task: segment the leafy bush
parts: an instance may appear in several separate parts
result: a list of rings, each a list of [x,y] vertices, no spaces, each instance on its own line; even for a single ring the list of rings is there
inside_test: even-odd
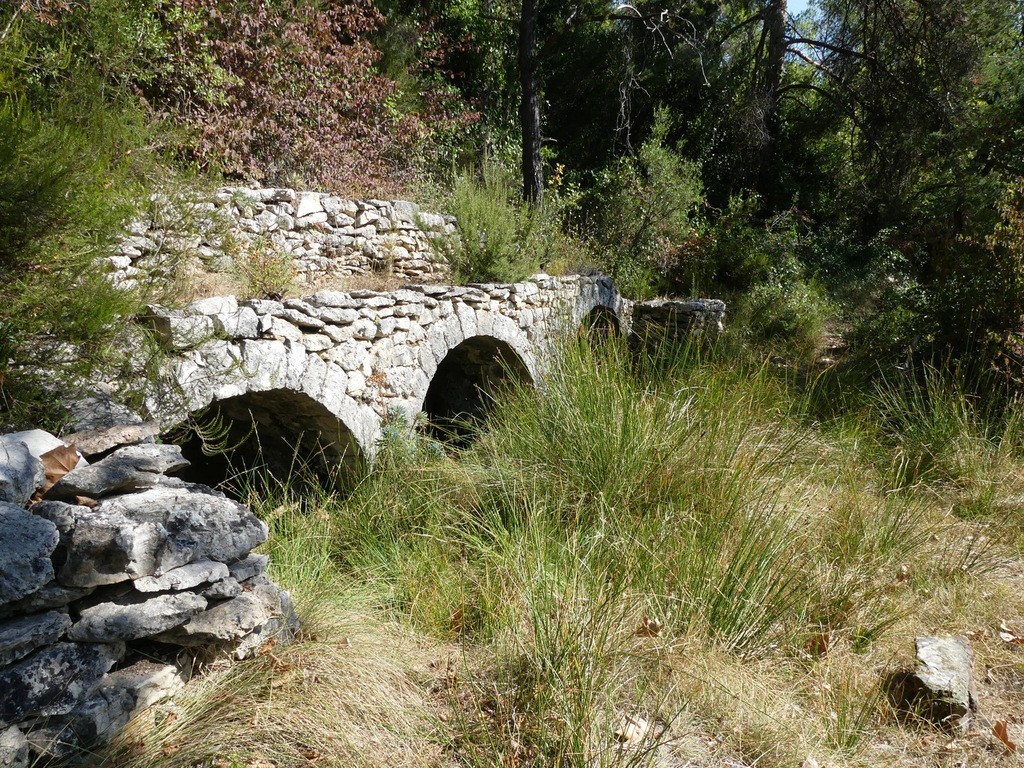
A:
[[[625,294],[641,300],[662,291],[667,287],[664,280],[674,250],[689,237],[693,229],[692,216],[702,197],[698,171],[695,165],[684,160],[664,142],[670,126],[668,111],[659,111],[650,137],[642,145],[636,157],[623,157],[616,168],[598,173],[591,196],[595,209],[594,236],[603,254],[603,263]]]
[[[737,324],[755,348],[805,361],[821,348],[828,319],[834,314],[834,309],[817,285],[802,279],[781,279],[777,278],[754,286],[737,300]]]
[[[294,288],[297,275],[293,259],[288,252],[274,248],[268,241],[255,241],[233,256],[232,266],[242,285],[244,297],[280,300]]]
[[[21,102],[0,103],[0,294],[4,309],[0,335],[0,410],[8,411],[1,418],[9,424],[49,419],[53,398],[44,391],[46,387],[65,387],[101,365],[114,363],[119,357],[112,341],[123,327],[121,317],[134,311],[138,298],[111,285],[99,260],[128,210],[123,193],[132,186],[124,157],[111,159],[110,135],[105,122],[109,115],[100,108],[77,128],[47,119]]]
[[[480,177],[464,173],[456,178],[447,206],[456,219],[459,230],[459,239],[437,238],[435,244],[451,266],[454,278],[461,282],[515,282],[537,271],[546,258],[548,249],[544,231],[546,225],[539,211],[518,199],[518,189],[499,166],[489,162],[484,164]]]

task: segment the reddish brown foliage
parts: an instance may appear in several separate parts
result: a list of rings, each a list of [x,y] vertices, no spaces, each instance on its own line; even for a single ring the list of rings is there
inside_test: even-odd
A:
[[[213,162],[228,174],[274,182],[291,181],[334,191],[386,193],[399,186],[411,168],[405,159],[414,145],[425,137],[430,117],[400,115],[388,107],[397,86],[373,70],[378,54],[367,37],[384,21],[370,0],[325,0],[315,6],[302,0],[250,0],[240,3],[223,0],[178,0],[180,10],[200,24],[192,24],[177,38],[182,61],[207,55],[226,78],[207,98],[195,99],[196,89],[188,89],[189,97],[177,104],[181,120],[197,129],[193,153],[202,164]]]

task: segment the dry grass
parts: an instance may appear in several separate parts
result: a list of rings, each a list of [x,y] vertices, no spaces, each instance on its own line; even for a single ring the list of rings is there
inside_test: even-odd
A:
[[[440,458],[429,441],[391,436],[376,470],[349,496],[278,500],[261,512],[274,531],[270,552],[279,580],[295,589],[306,627],[301,641],[244,664],[211,670],[177,703],[177,718],[130,734],[120,753],[126,767],[333,765],[714,768],[786,768],[812,758],[821,766],[979,766],[983,768],[1022,765],[991,735],[991,722],[1008,720],[1011,738],[1024,743],[1024,646],[1000,637],[1001,625],[1024,636],[1024,562],[1021,533],[1024,460],[1008,437],[985,438],[977,425],[931,413],[917,438],[939,425],[954,453],[931,457],[943,475],[922,474],[909,486],[892,488],[894,448],[866,416],[843,424],[809,424],[801,403],[762,371],[676,366],[662,379],[634,371],[613,353],[597,360],[585,354],[542,392],[511,395],[475,448]],[[912,666],[915,635],[964,634],[973,642],[979,717],[957,736],[897,716],[882,683],[892,672]],[[615,737],[626,715],[649,721],[651,738],[624,750]],[[917,450],[903,438],[898,453]]]

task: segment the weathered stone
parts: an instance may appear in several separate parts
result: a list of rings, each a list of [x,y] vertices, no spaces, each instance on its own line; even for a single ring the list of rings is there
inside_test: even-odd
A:
[[[74,423],[74,429],[79,432],[85,431],[102,430],[117,426],[128,425],[141,425],[145,421],[140,415],[130,408],[117,400],[108,392],[101,390],[95,392],[89,396],[74,400],[70,406],[71,415]]]
[[[56,642],[72,624],[66,612],[51,611],[46,613],[22,617],[0,623],[0,667],[8,665],[27,655],[38,647]]]
[[[968,639],[961,636],[923,636],[915,639],[917,666],[914,672],[897,674],[890,682],[890,688],[898,707],[902,710],[924,717],[937,725],[951,729],[957,727],[965,716],[976,707],[973,692],[972,672],[973,656]]]
[[[266,539],[268,529],[244,506],[200,486],[172,487],[159,486],[139,493],[104,499],[96,508],[79,517],[72,538],[67,561],[60,570],[58,580],[63,584],[73,586],[95,586],[164,573],[197,560],[207,559],[230,562],[241,558]]]
[[[23,442],[27,447],[31,455],[38,459],[47,453],[57,448],[65,448],[70,444],[43,430],[36,429],[4,435],[4,440],[11,440]],[[80,453],[77,466],[85,466],[87,463]]]
[[[64,642],[56,644],[39,650],[12,665],[0,670],[0,691],[11,692],[16,690],[17,694],[0,696],[0,728],[20,722],[29,717],[61,715],[69,713],[95,690],[106,673],[124,654],[124,644],[89,644]]]
[[[232,598],[242,593],[242,587],[235,578],[229,577],[225,579],[212,584],[204,588],[200,589],[199,594],[208,600],[219,600]]]
[[[41,485],[46,480],[42,464],[31,452],[28,446],[22,441],[12,436],[8,435],[0,437],[0,501],[23,506]]]
[[[59,543],[59,532],[52,522],[33,515],[18,506],[0,502],[0,605],[18,600],[34,592],[53,579],[54,571],[50,555]]]
[[[260,584],[232,599],[219,604],[196,616],[187,623],[158,637],[160,641],[191,647],[222,645],[231,648],[237,658],[245,658],[257,650],[260,645],[281,632],[289,632],[297,625],[289,594],[272,584]]]
[[[79,588],[75,587],[66,587],[53,583],[44,586],[20,600],[0,606],[0,619],[37,613],[43,611],[63,608],[91,594],[96,589],[92,587]]]
[[[242,307],[231,312],[212,315],[212,319],[216,330],[231,338],[236,338],[254,339],[259,337],[261,330],[259,317],[254,310],[249,307]]]
[[[319,308],[327,308],[350,309],[359,306],[359,302],[353,298],[350,294],[337,291],[321,291],[308,297],[307,301],[313,306]]]
[[[134,581],[134,588],[141,592],[157,592],[173,590],[178,591],[192,588],[202,584],[220,581],[228,577],[229,573],[228,566],[222,563],[210,560],[200,560],[168,571],[160,576],[151,576],[143,577]]]
[[[105,642],[121,640],[132,640],[151,636],[179,626],[207,607],[207,601],[191,591],[159,595],[133,593],[81,610],[79,619],[68,632],[69,639],[85,642]]]
[[[182,691],[184,687],[184,675],[173,665],[141,661],[107,675],[93,694],[67,715],[51,719],[40,729],[30,734],[29,738],[38,753],[51,757],[68,757],[84,748],[99,746],[111,740],[114,735],[125,727],[131,719],[147,708]]]
[[[212,319],[204,315],[187,315],[180,311],[151,306],[148,310],[148,314],[143,317],[143,321],[148,323],[165,347],[172,349],[185,349],[196,346],[214,337],[215,329]]]
[[[320,195],[312,192],[304,192],[298,194],[295,206],[295,217],[300,218],[324,212]]]
[[[269,556],[262,554],[249,554],[248,556],[229,565],[229,569],[230,577],[240,582],[243,582],[265,573],[267,567],[269,562]]]
[[[187,308],[190,313],[195,314],[209,315],[222,314],[230,314],[238,311],[238,303],[236,297],[232,296],[221,296],[203,299],[190,303]]]
[[[323,321],[311,315],[293,308],[287,307],[278,312],[274,313],[275,318],[283,319],[301,328],[306,329],[318,330],[324,327]]]
[[[155,420],[141,424],[130,424],[116,425],[103,429],[82,431],[67,436],[67,444],[72,444],[88,459],[107,452],[114,448],[143,443],[152,443],[155,437],[160,434],[160,426]]]
[[[0,768],[28,768],[31,764],[29,743],[24,734],[17,726],[12,726],[0,732]]]
[[[47,499],[66,500],[81,496],[98,498],[115,493],[131,491],[151,487],[159,483],[161,475],[188,467],[190,463],[182,457],[180,446],[149,444],[123,447],[97,463],[69,472],[45,493]]]

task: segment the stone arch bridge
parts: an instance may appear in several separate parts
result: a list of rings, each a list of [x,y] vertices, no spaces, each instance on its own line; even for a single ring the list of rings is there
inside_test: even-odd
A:
[[[261,438],[280,439],[292,445],[299,435],[316,435],[318,446],[332,461],[374,456],[384,423],[399,410],[409,419],[423,411],[432,421],[474,415],[484,406],[489,392],[511,376],[534,382],[540,375],[559,335],[586,326],[599,326],[625,333],[631,326],[659,316],[622,297],[608,276],[536,276],[518,284],[475,284],[467,286],[409,285],[397,291],[322,291],[302,299],[243,301],[230,297],[203,299],[180,311],[152,307],[146,319],[170,353],[161,382],[148,397],[147,409],[166,427],[212,407],[235,423],[256,424]],[[721,324],[722,302],[674,302],[687,328]]]

